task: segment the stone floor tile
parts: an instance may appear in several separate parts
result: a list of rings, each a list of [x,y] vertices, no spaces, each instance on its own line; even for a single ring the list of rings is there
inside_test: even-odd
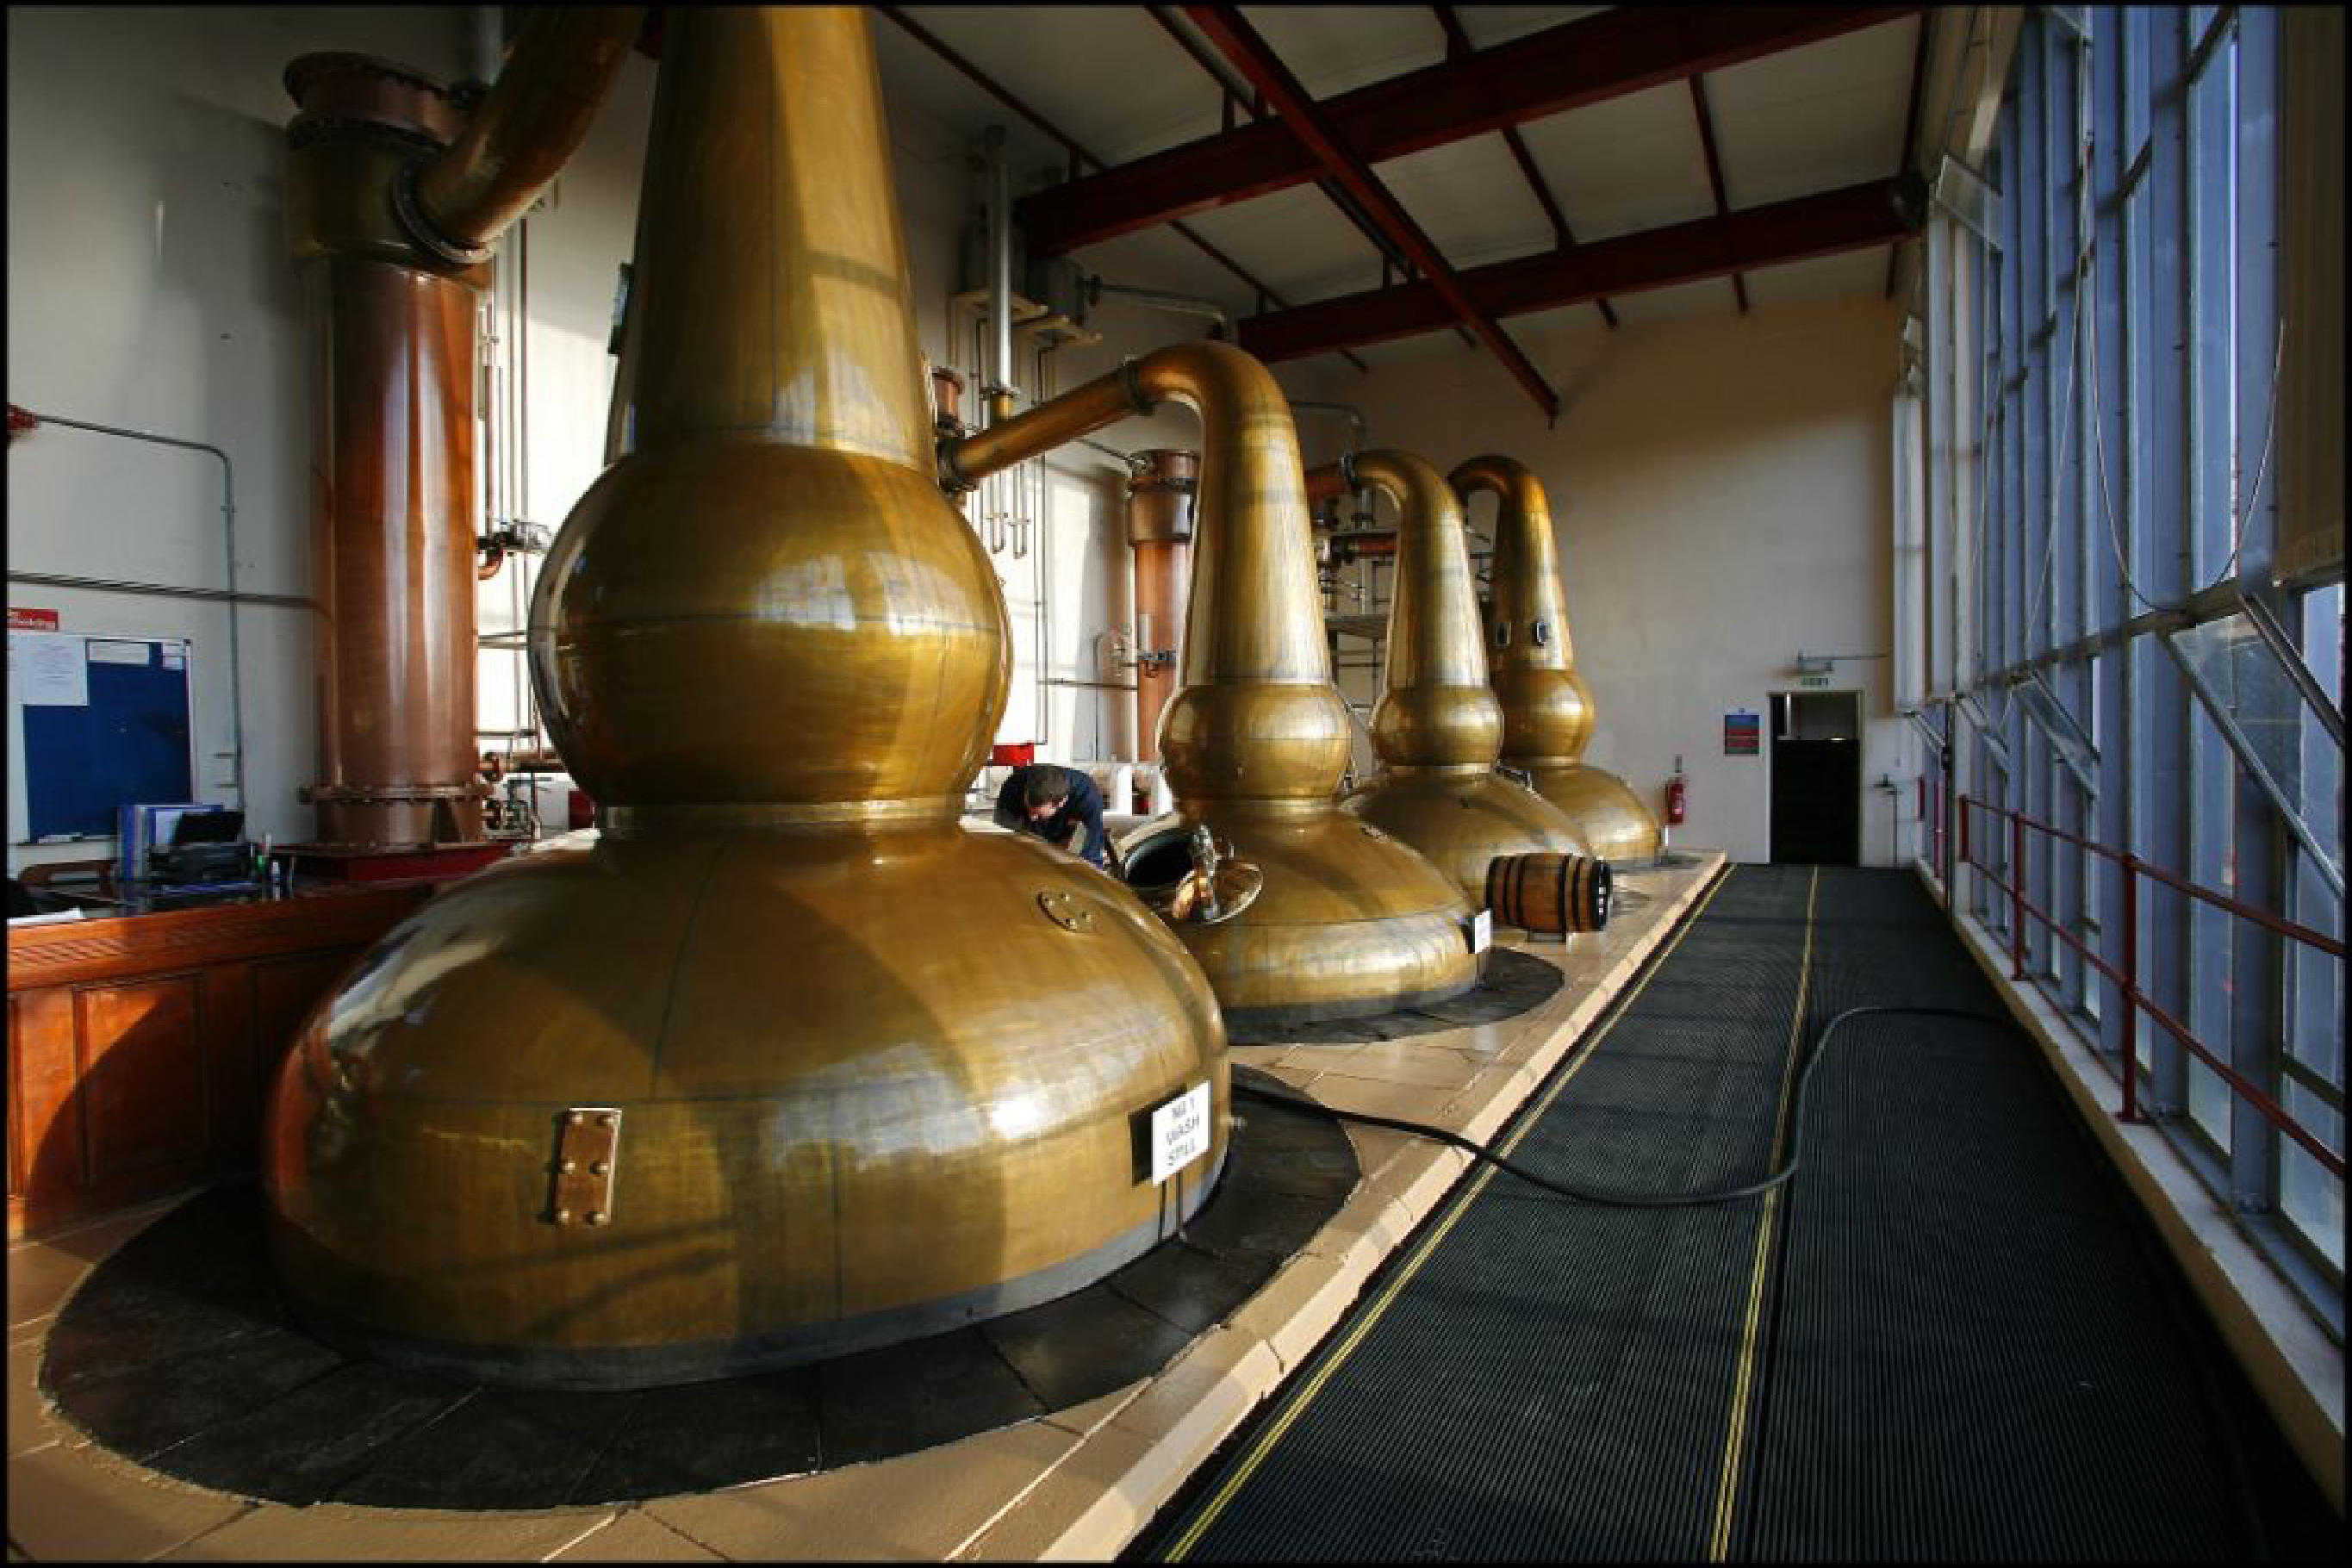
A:
[[[1074,1433],[1035,1421],[903,1458],[696,1497],[659,1500],[641,1506],[646,1516],[724,1557],[745,1560],[806,1559],[835,1561],[940,1560],[992,1523],[1007,1506],[1080,1442]]]
[[[610,1523],[593,1530],[545,1560],[558,1562],[600,1562],[723,1561],[727,1559],[635,1509],[614,1517]]]
[[[164,1561],[289,1562],[365,1561],[417,1562],[539,1561],[587,1535],[611,1515],[611,1510],[467,1513],[415,1510],[383,1510],[329,1503],[299,1509],[277,1505],[261,1506],[163,1555]]]
[[[253,1505],[243,1499],[182,1486],[153,1476],[89,1447],[58,1444],[9,1458],[7,1496],[8,1536],[33,1561],[135,1561],[163,1554],[252,1511]]]

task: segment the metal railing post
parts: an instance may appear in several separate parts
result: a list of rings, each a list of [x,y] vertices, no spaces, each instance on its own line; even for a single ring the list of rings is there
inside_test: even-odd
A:
[[[2022,813],[2012,813],[2011,817],[2011,865],[2012,911],[2012,979],[2024,979],[2026,972],[2025,883],[2025,824]]]
[[[2139,1005],[2137,952],[2138,932],[2137,858],[2126,850],[2121,860],[2124,876],[2122,922],[2123,945],[2122,1102],[2118,1119],[2128,1124],[2140,1120],[2137,1107],[2137,1044]]]

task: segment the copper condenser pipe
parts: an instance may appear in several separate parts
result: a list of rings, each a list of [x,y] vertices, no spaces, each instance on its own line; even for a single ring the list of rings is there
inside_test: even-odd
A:
[[[1140,761],[1160,762],[1159,728],[1161,712],[1177,689],[1189,581],[1199,455],[1191,451],[1161,449],[1138,455],[1145,466],[1128,480],[1127,533],[1133,551],[1137,669],[1137,738]]]

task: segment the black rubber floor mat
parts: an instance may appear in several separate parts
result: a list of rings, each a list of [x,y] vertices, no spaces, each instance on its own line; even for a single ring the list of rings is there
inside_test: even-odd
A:
[[[1951,1021],[1865,1020],[1847,1027],[1811,1094],[1800,1170],[1765,1231],[1765,1201],[1646,1211],[1577,1205],[1503,1176],[1473,1179],[1400,1251],[1322,1350],[1135,1542],[1130,1558],[1234,1561],[1596,1561],[2229,1560],[2342,1538],[2309,1479],[2291,1473],[2257,1499],[2231,1478],[2300,1468],[2193,1322],[2167,1305],[2179,1283],[2136,1237],[2112,1176],[2026,1038],[2011,1029]],[[1908,873],[1743,866],[1733,870],[1625,1005],[1538,1096],[1514,1159],[1588,1189],[1672,1194],[1741,1184],[1768,1172],[1792,1051],[1839,1010],[1861,1004],[2002,1008]]]
[[[1350,1142],[1331,1121],[1251,1101],[1237,1124],[1221,1185],[1181,1237],[1082,1290],[1045,1305],[929,1339],[763,1375],[629,1393],[522,1392],[485,1388],[350,1358],[301,1332],[280,1305],[261,1240],[260,1192],[251,1181],[214,1188],[167,1214],[100,1265],[62,1310],[44,1349],[41,1384],[64,1415],[103,1446],[177,1479],[268,1501],[458,1510],[528,1509],[620,1501],[709,1489],[905,1454],[1081,1404],[1145,1378],[1242,1304],[1343,1205],[1360,1175]],[[1272,1081],[1238,1068],[1236,1080]]]

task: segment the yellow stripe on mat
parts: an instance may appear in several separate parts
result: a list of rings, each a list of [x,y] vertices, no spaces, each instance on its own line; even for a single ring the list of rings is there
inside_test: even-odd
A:
[[[1748,1304],[1707,1559],[1711,1563],[1725,1562],[1737,1499],[1738,1467],[1748,1419],[1765,1287],[1780,1187],[1766,1193],[1763,1217],[1758,1232]],[[1814,924],[1813,910],[1820,873],[1816,868],[1809,885],[1804,943],[1799,990],[1792,1017],[1773,1144],[1767,1169],[1779,1170],[1788,1127],[1790,1086],[1806,1009]]]
[[[1171,1545],[1163,1561],[1181,1561],[1325,1386],[1332,1374],[1346,1362],[1495,1174],[1495,1166],[1481,1163],[1473,1181],[1452,1204],[1444,1218],[1421,1241],[1411,1257],[1301,1389],[1296,1400],[1261,1432],[1233,1474],[1220,1486],[1192,1524]],[[1507,1156],[1549,1108],[1554,1100],[1588,1061],[1670,957],[1733,874],[1728,867],[1693,910],[1673,941],[1541,1100],[1533,1114],[1520,1117],[1520,1127],[1498,1151]]]

